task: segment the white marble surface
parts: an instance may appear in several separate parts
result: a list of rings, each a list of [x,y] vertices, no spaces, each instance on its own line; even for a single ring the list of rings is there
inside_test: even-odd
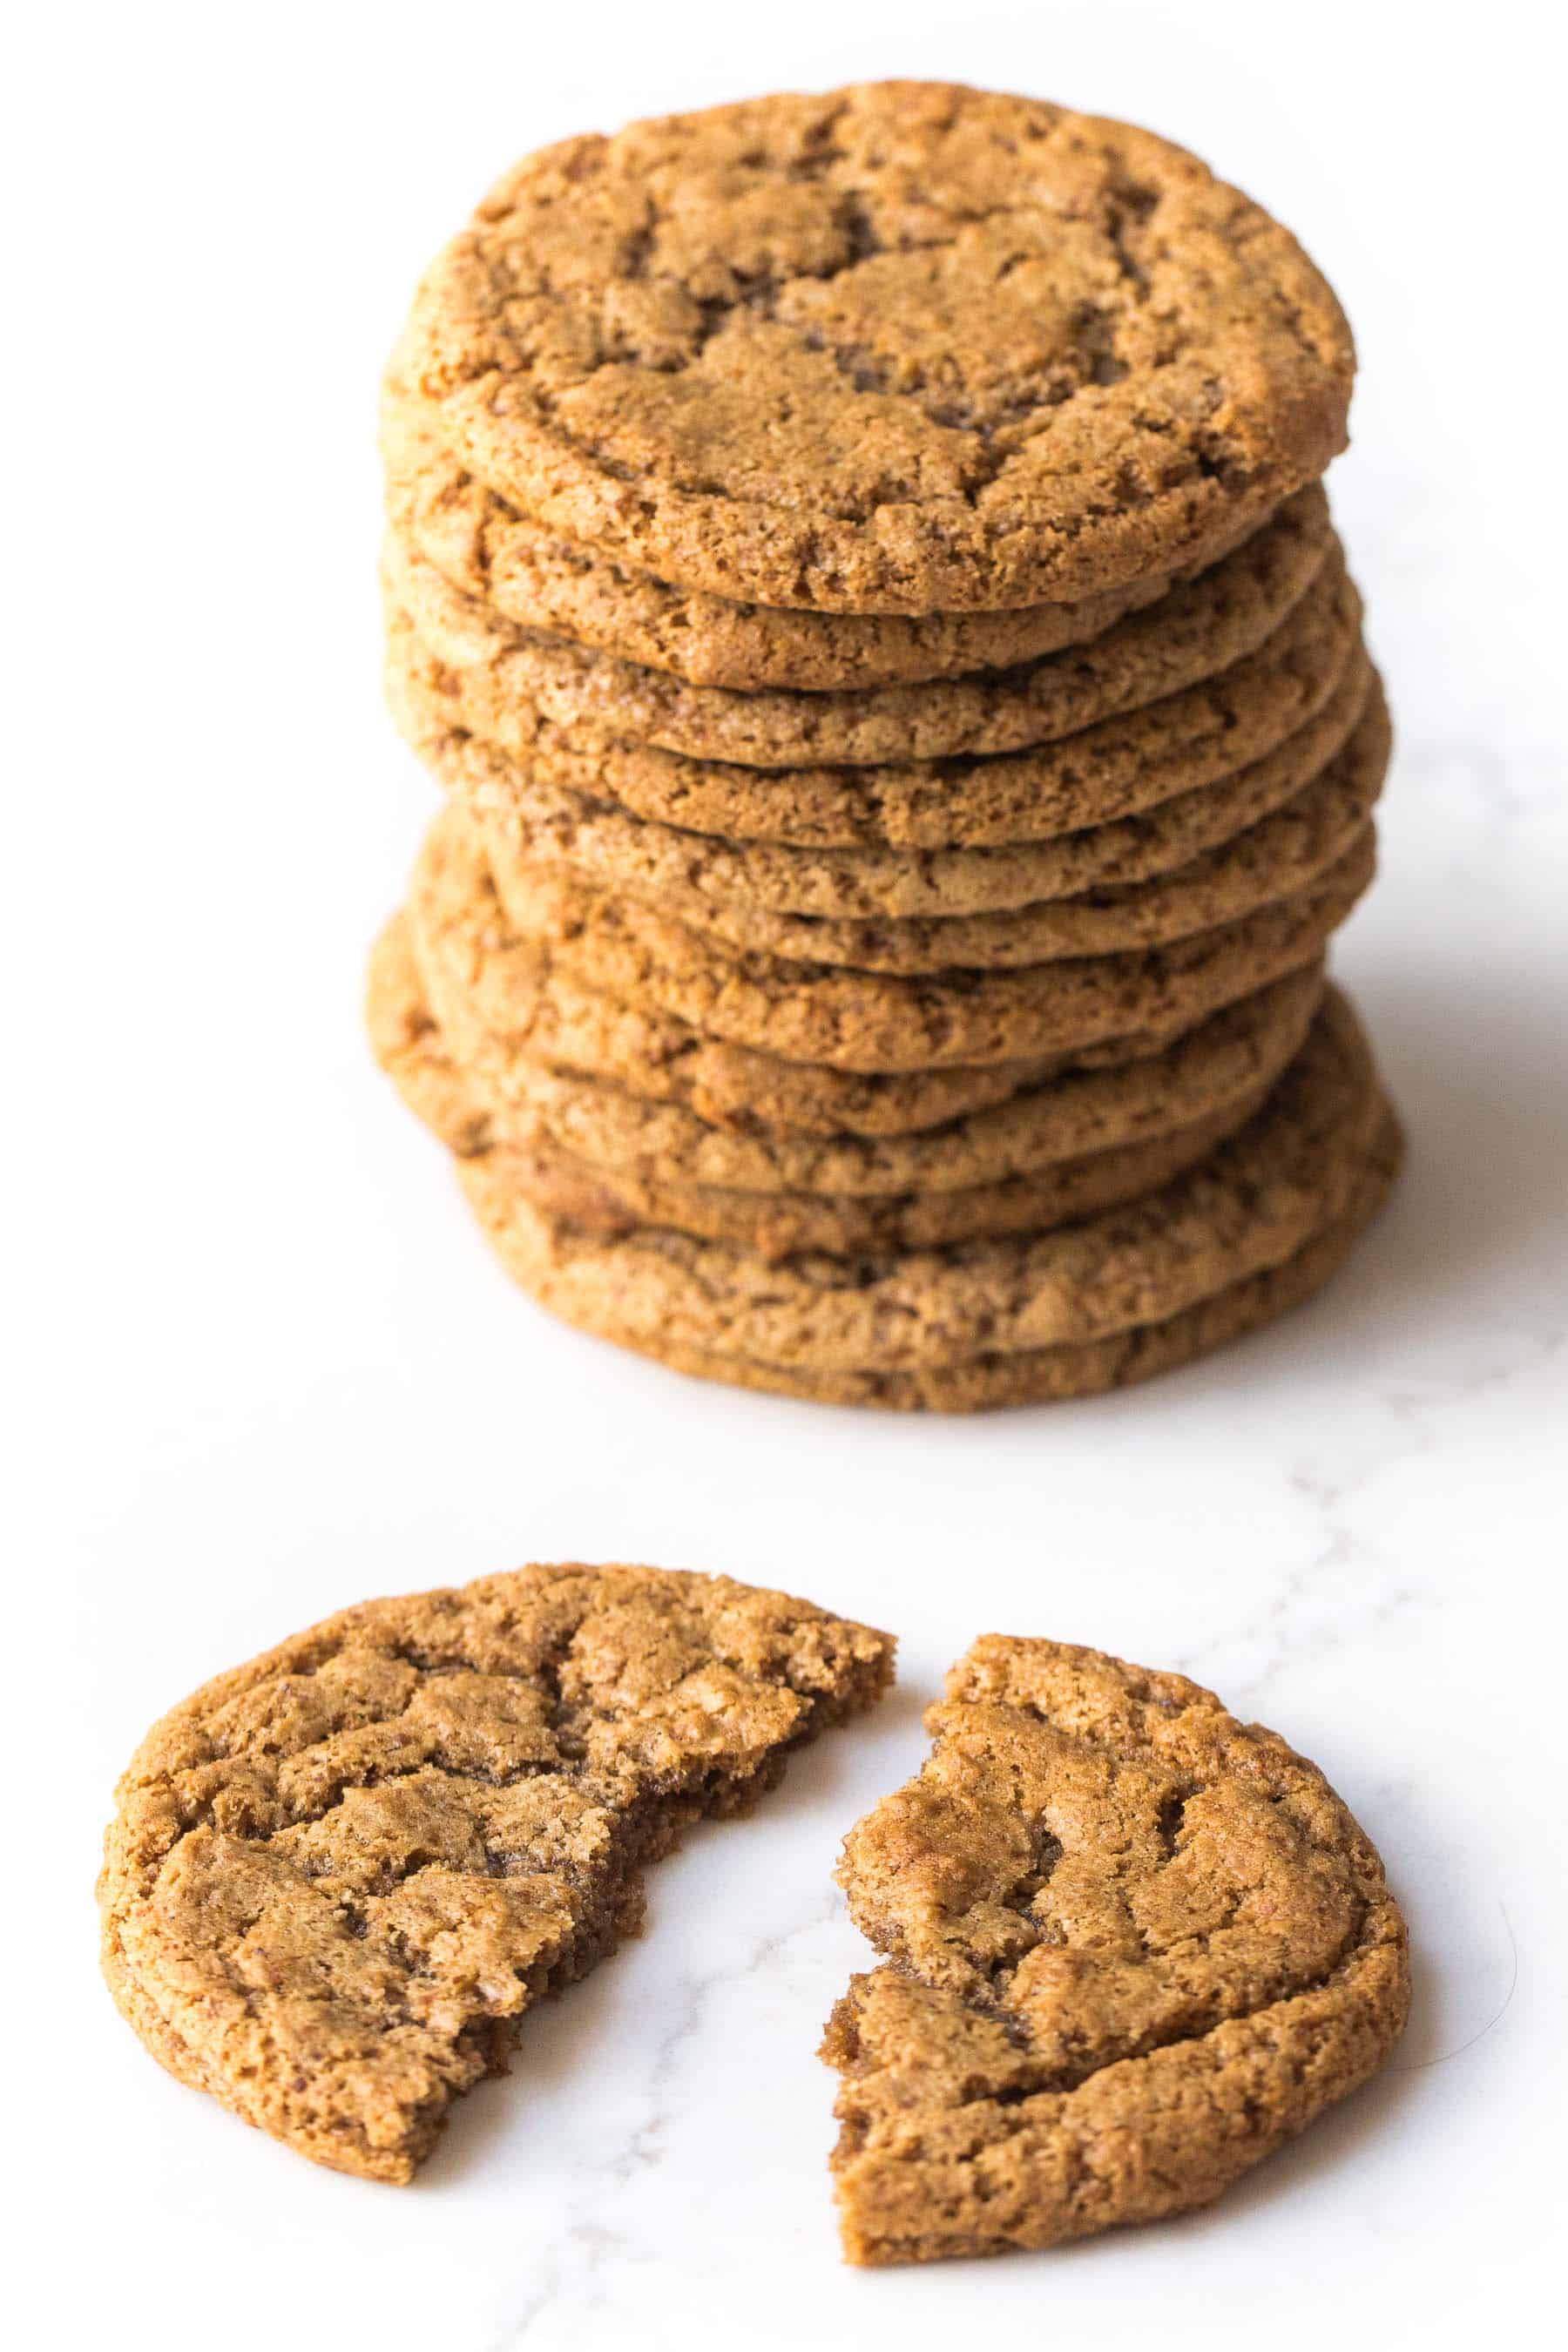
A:
[[[1561,1705],[1568,839],[1552,598],[1563,535],[1547,368],[1552,90],[1525,46],[1533,11],[1379,8],[792,6],[775,25],[725,9],[299,8],[187,9],[36,11],[37,94],[16,141],[31,226],[11,295],[24,315],[22,537],[8,543],[28,651],[12,696],[11,1053],[20,1078],[9,1326],[24,1332],[8,1713],[24,1743],[6,1819],[24,1931],[5,2052],[26,2202],[12,2285],[38,2298],[28,2342],[252,2352],[283,2344],[500,2352],[973,2341],[1371,2343],[1398,2327],[1438,2345],[1510,2332],[1545,2285],[1558,2217],[1565,1982]],[[1149,120],[1200,147],[1295,223],[1344,291],[1363,348],[1356,446],[1333,484],[1402,729],[1382,881],[1341,953],[1410,1124],[1414,1158],[1394,1209],[1329,1296],[1274,1333],[1151,1391],[1053,1412],[929,1425],[839,1414],[691,1386],[552,1326],[508,1289],[472,1234],[447,1175],[371,1067],[356,1026],[361,952],[399,884],[430,799],[377,708],[374,372],[418,262],[512,152],[584,124],[748,89],[897,68],[1016,83]],[[317,2173],[162,2075],[114,2015],[95,1978],[90,1882],[113,1775],[151,1717],[201,1677],[352,1598],[563,1555],[682,1563],[793,1586],[900,1632],[901,1685],[878,1723],[815,1749],[752,1825],[707,1831],[653,1879],[649,1936],[531,2024],[514,2075],[470,2098],[418,2187],[396,2193]],[[864,1954],[828,1877],[844,1827],[921,1755],[921,1706],[980,1628],[1047,1632],[1193,1672],[1319,1758],[1383,1848],[1416,1937],[1415,2021],[1391,2071],[1207,2217],[1053,2256],[871,2277],[838,2265],[826,2176],[831,2082],[811,2055],[826,2010]]]

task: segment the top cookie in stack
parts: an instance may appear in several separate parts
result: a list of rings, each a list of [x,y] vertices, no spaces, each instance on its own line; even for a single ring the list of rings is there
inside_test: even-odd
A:
[[[1344,441],[1353,352],[1333,295],[1289,235],[1179,148],[1043,103],[937,86],[886,83],[820,98],[779,97],[563,142],[510,173],[426,275],[388,373],[382,422],[391,526],[384,569],[394,711],[451,797],[375,964],[372,1022],[384,1059],[454,1150],[497,1247],[529,1286],[576,1321],[717,1377],[858,1401],[963,1404],[1102,1387],[1197,1351],[1315,1286],[1381,1196],[1395,1154],[1389,1117],[1346,1008],[1322,1000],[1323,947],[1367,882],[1389,725],[1318,477]]]

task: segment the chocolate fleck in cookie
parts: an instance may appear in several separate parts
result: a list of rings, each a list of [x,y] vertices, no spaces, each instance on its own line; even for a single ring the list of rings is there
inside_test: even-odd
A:
[[[645,742],[675,753],[769,770],[826,762],[874,764],[1017,751],[1182,691],[1255,653],[1321,579],[1329,611],[1342,584],[1329,560],[1335,544],[1321,490],[1312,488],[1220,562],[1092,640],[1013,669],[921,686],[825,695],[702,688],[564,641],[521,630],[455,589],[433,566],[391,538],[383,554],[384,590],[437,659],[459,674],[474,731],[499,742],[538,713],[569,740]]]
[[[903,615],[826,614],[741,603],[668,584],[529,519],[484,488],[432,436],[405,395],[389,383],[383,405],[381,445],[386,477],[388,519],[398,536],[462,591],[523,627],[566,638],[701,686],[820,691],[913,683],[1015,665],[1097,636],[1127,612],[1163,595],[1180,574],[1149,573],[1110,593],[1013,610]]]
[[[784,841],[714,835],[704,829],[636,814],[622,804],[544,780],[529,759],[512,759],[472,737],[450,732],[418,734],[415,745],[444,787],[479,816],[497,823],[519,853],[534,863],[554,859],[642,893],[676,891],[811,918],[942,917],[1014,908],[1102,887],[1125,887],[1173,870],[1258,822],[1312,782],[1343,748],[1368,703],[1374,673],[1359,646],[1343,677],[1320,709],[1263,756],[1210,783],[1170,796],[1142,814],[1008,847],[929,849],[798,846]],[[422,689],[389,664],[388,698],[406,733],[416,730]]]
[[[384,1066],[415,1114],[458,1157],[489,1156],[490,1191],[498,1200],[511,1186],[521,1199],[590,1234],[614,1240],[651,1225],[740,1247],[773,1261],[805,1251],[837,1254],[903,1252],[1044,1230],[1140,1197],[1197,1162],[1259,1108],[1265,1089],[1155,1136],[1042,1166],[1001,1181],[937,1192],[850,1195],[713,1186],[637,1156],[597,1165],[563,1149],[541,1119],[485,1120],[431,1017],[416,1003],[401,1023],[381,1019],[374,1030]]]
[[[578,1978],[641,1918],[640,1868],[703,1813],[742,1813],[778,1778],[789,1749],[878,1697],[891,1678],[892,1640],[783,1594],[711,1577],[632,1567],[532,1567],[467,1586],[353,1607],[202,1688],[153,1728],[122,1779],[100,1884],[105,1973],[119,2007],[168,2070],[320,2163],[372,2179],[404,2182],[431,2147],[453,2097],[505,2064],[523,2011],[544,1993]]]
[[[421,643],[405,614],[389,605],[387,686],[395,719],[414,748],[443,777],[458,742],[490,755],[490,783],[498,790],[510,771],[515,793],[550,786],[687,830],[732,840],[874,852],[940,852],[1039,844],[1139,815],[1213,785],[1295,742],[1365,667],[1359,638],[1360,604],[1337,557],[1322,594],[1314,588],[1253,655],[1176,694],[1023,752],[924,762],[754,770],[605,738],[579,742],[529,707],[468,697],[465,672],[444,664]]]
[[[1372,879],[1375,849],[1370,827],[1311,887],[1221,927],[1155,948],[1065,959],[1014,971],[945,970],[931,975],[886,974],[734,949],[649,907],[593,888],[558,869],[495,868],[495,880],[508,920],[552,976],[667,1011],[715,1035],[792,1060],[866,1072],[912,1070],[955,1063],[982,1064],[1055,1052],[1075,1055],[1106,1041],[1151,1033],[1173,1036],[1226,1003],[1317,955]]]
[[[1354,353],[1335,298],[1289,235],[1190,155],[1148,133],[1042,103],[934,84],[889,82],[817,96],[772,97],[561,142],[510,172],[426,275],[392,371],[431,429],[473,475],[525,513],[670,582],[771,604],[877,613],[1022,605],[1102,593],[1193,558],[1321,473],[1344,442]]]
[[[521,1284],[566,1319],[660,1357],[676,1349],[816,1372],[911,1370],[1091,1341],[1165,1319],[1287,1259],[1348,1213],[1389,1120],[1387,1109],[1348,1006],[1331,997],[1300,1056],[1253,1121],[1195,1168],[1133,1203],[1047,1234],[879,1258],[803,1255],[781,1265],[751,1254],[654,1227],[607,1242],[523,1200],[485,1155],[458,1162],[460,1178],[492,1245]]]
[[[1271,1731],[1239,1722],[1200,1685],[1079,1647],[990,1635],[962,1658],[927,1718],[933,1751],[919,1776],[873,1811],[847,1839],[839,1874],[855,1919],[889,1963],[856,1979],[831,2019],[822,2053],[841,2075],[835,2172],[846,2253],[856,2263],[886,2264],[1039,2248],[1203,2206],[1375,2072],[1403,2032],[1410,2001],[1406,1928],[1374,1848],[1321,1773]]]
[[[541,1139],[592,1168],[646,1171],[657,1177],[759,1194],[817,1192],[861,1199],[968,1190],[1158,1139],[1215,1114],[1238,1113],[1274,1082],[1299,1048],[1322,993],[1322,966],[1315,963],[1218,1013],[1161,1052],[1106,1066],[1064,1070],[1000,1104],[917,1133],[862,1136],[712,1124],[679,1097],[638,1095],[624,1085],[532,1060],[472,1020],[459,1021],[461,1049],[455,1047],[431,1009],[402,916],[388,926],[371,958],[366,1018],[377,1057],[436,1132],[462,1157],[496,1144]]]
[[[690,850],[687,877],[650,883],[627,871],[633,857],[584,859],[580,835],[562,839],[547,827],[523,834],[507,815],[478,822],[503,902],[554,863],[731,947],[805,963],[901,974],[1019,970],[1065,958],[1120,953],[1213,929],[1308,888],[1344,856],[1369,824],[1386,774],[1392,740],[1386,707],[1379,687],[1350,739],[1320,774],[1256,823],[1176,868],[1147,879],[991,912],[856,919],[788,913],[703,887],[706,852],[700,844]],[[669,858],[664,871],[679,877],[679,858]]]

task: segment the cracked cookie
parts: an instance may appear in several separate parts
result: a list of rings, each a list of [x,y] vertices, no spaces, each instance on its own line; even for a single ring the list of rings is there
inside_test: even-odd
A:
[[[991,1635],[973,1644],[927,1717],[934,1748],[919,1776],[875,1809],[847,1838],[839,1874],[855,1921],[888,1961],[854,1982],[830,2021],[822,2054],[841,2076],[834,2169],[846,2255],[858,2264],[888,2264],[1037,2248],[1203,2207],[1375,2071],[1400,2036],[1410,2003],[1406,1928],[1373,1847],[1320,1772],[1271,1731],[1239,1722],[1196,1684],[1065,1644]]]
[[[641,1869],[703,1815],[744,1813],[780,1776],[791,1749],[879,1697],[892,1676],[891,1638],[784,1595],[725,1579],[636,1567],[531,1566],[466,1586],[353,1607],[204,1687],[154,1727],[121,1780],[100,1883],[104,1969],[117,2004],[167,2069],[318,2163],[379,2180],[405,2181],[433,2145],[453,2097],[505,2065],[527,2007],[584,1972],[641,1922]]]
[[[425,427],[479,481],[527,516],[671,583],[771,605],[892,614],[1026,605],[1101,593],[1198,557],[1320,474],[1344,443],[1354,352],[1333,294],[1289,234],[1184,151],[1142,131],[1033,100],[935,84],[888,82],[817,96],[777,96],[565,141],[523,161],[501,180],[426,275],[391,371]]]

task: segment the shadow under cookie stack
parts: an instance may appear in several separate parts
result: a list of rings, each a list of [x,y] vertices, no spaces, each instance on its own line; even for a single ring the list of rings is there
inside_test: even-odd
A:
[[[690,1373],[826,1402],[963,1410],[1106,1391],[1194,1359],[1307,1298],[1345,1258],[1396,1173],[1400,1135],[1352,1010],[1324,979],[1327,943],[1370,884],[1390,724],[1319,476],[1343,444],[1354,357],[1334,296],[1288,234],[1183,151],[1128,127],[946,86],[890,84],[751,103],[563,142],[509,173],[426,276],[388,373],[382,420],[390,522],[384,568],[394,714],[447,796],[371,971],[372,1037],[407,1101],[448,1148],[494,1251],[523,1287],[569,1322]]]

